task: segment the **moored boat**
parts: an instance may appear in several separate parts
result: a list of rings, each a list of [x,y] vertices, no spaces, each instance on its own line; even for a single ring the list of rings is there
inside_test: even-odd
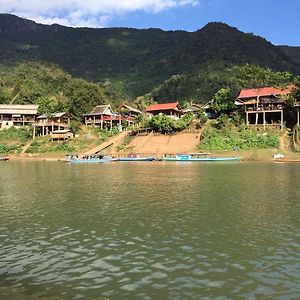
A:
[[[280,158],[275,158],[274,160],[275,162],[290,163],[300,163],[300,159],[296,159]]]
[[[111,156],[95,155],[85,155],[81,156],[74,154],[70,154],[72,155],[67,155],[65,160],[66,162],[77,163],[102,163],[115,161],[116,160],[110,157]]]
[[[131,155],[127,155],[129,156],[121,157],[117,158],[117,161],[124,162],[130,162],[147,161],[154,161],[155,159],[154,157],[150,156]]]
[[[0,157],[0,161],[7,161],[11,158],[8,157]]]
[[[194,154],[174,154],[176,155],[169,154],[165,154],[162,159],[164,161],[171,161],[190,162],[218,162],[235,161],[239,161],[243,158],[241,157],[236,156],[218,157],[210,156],[210,153],[198,153]]]

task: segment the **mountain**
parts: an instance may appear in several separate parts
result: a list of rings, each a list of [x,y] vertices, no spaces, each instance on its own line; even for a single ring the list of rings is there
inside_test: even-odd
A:
[[[295,62],[298,64],[300,64],[300,46],[296,47],[297,46],[278,46],[278,47],[285,55],[289,57]]]
[[[22,62],[33,61],[53,63],[74,76],[97,82],[110,83],[112,87],[128,98],[131,98],[148,93],[154,88],[175,75],[189,76],[202,70],[207,72],[247,63],[268,67],[276,71],[288,71],[296,74],[300,73],[300,60],[288,50],[273,45],[261,37],[244,33],[223,23],[216,22],[208,24],[201,29],[194,32],[178,31],[165,31],[158,29],[148,29],[142,30],[127,28],[105,28],[101,29],[89,28],[73,28],[56,25],[43,25],[9,14],[0,14],[0,65],[5,66],[15,65]]]

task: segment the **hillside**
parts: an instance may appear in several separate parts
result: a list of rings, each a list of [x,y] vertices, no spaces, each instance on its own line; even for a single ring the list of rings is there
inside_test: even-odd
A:
[[[299,47],[287,46],[278,46],[279,49],[294,61],[298,64],[300,64],[300,45]]]
[[[101,82],[107,85],[118,94],[127,98],[131,98],[148,93],[156,86],[175,75],[185,76],[189,77],[196,73],[201,72],[207,73],[225,69],[230,66],[248,63],[270,68],[279,71],[289,71],[293,73],[300,73],[300,64],[295,61],[288,51],[284,51],[260,37],[244,33],[223,23],[210,23],[201,29],[194,32],[176,31],[165,31],[158,29],[141,30],[126,28],[105,28],[101,29],[85,28],[70,28],[58,25],[43,25],[8,14],[0,14],[0,65],[5,66],[15,65],[22,62],[35,61],[53,63],[72,75],[96,82]]]

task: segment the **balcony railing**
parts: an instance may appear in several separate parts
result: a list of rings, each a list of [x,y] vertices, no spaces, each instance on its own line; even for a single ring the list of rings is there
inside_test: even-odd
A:
[[[280,104],[276,105],[261,106],[257,107],[247,107],[246,105],[246,111],[249,112],[253,112],[270,111],[279,111],[283,110],[284,106],[285,105],[281,105]]]

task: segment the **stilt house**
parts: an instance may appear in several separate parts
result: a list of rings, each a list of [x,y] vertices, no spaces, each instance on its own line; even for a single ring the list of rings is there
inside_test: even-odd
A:
[[[291,92],[293,88],[293,85],[289,85],[283,89],[271,87],[267,87],[252,89],[241,90],[239,95],[235,102],[236,106],[243,106],[245,110],[246,118],[246,125],[262,125],[263,127],[268,126],[280,126],[282,129],[284,120],[283,111],[286,104],[286,98]]]

